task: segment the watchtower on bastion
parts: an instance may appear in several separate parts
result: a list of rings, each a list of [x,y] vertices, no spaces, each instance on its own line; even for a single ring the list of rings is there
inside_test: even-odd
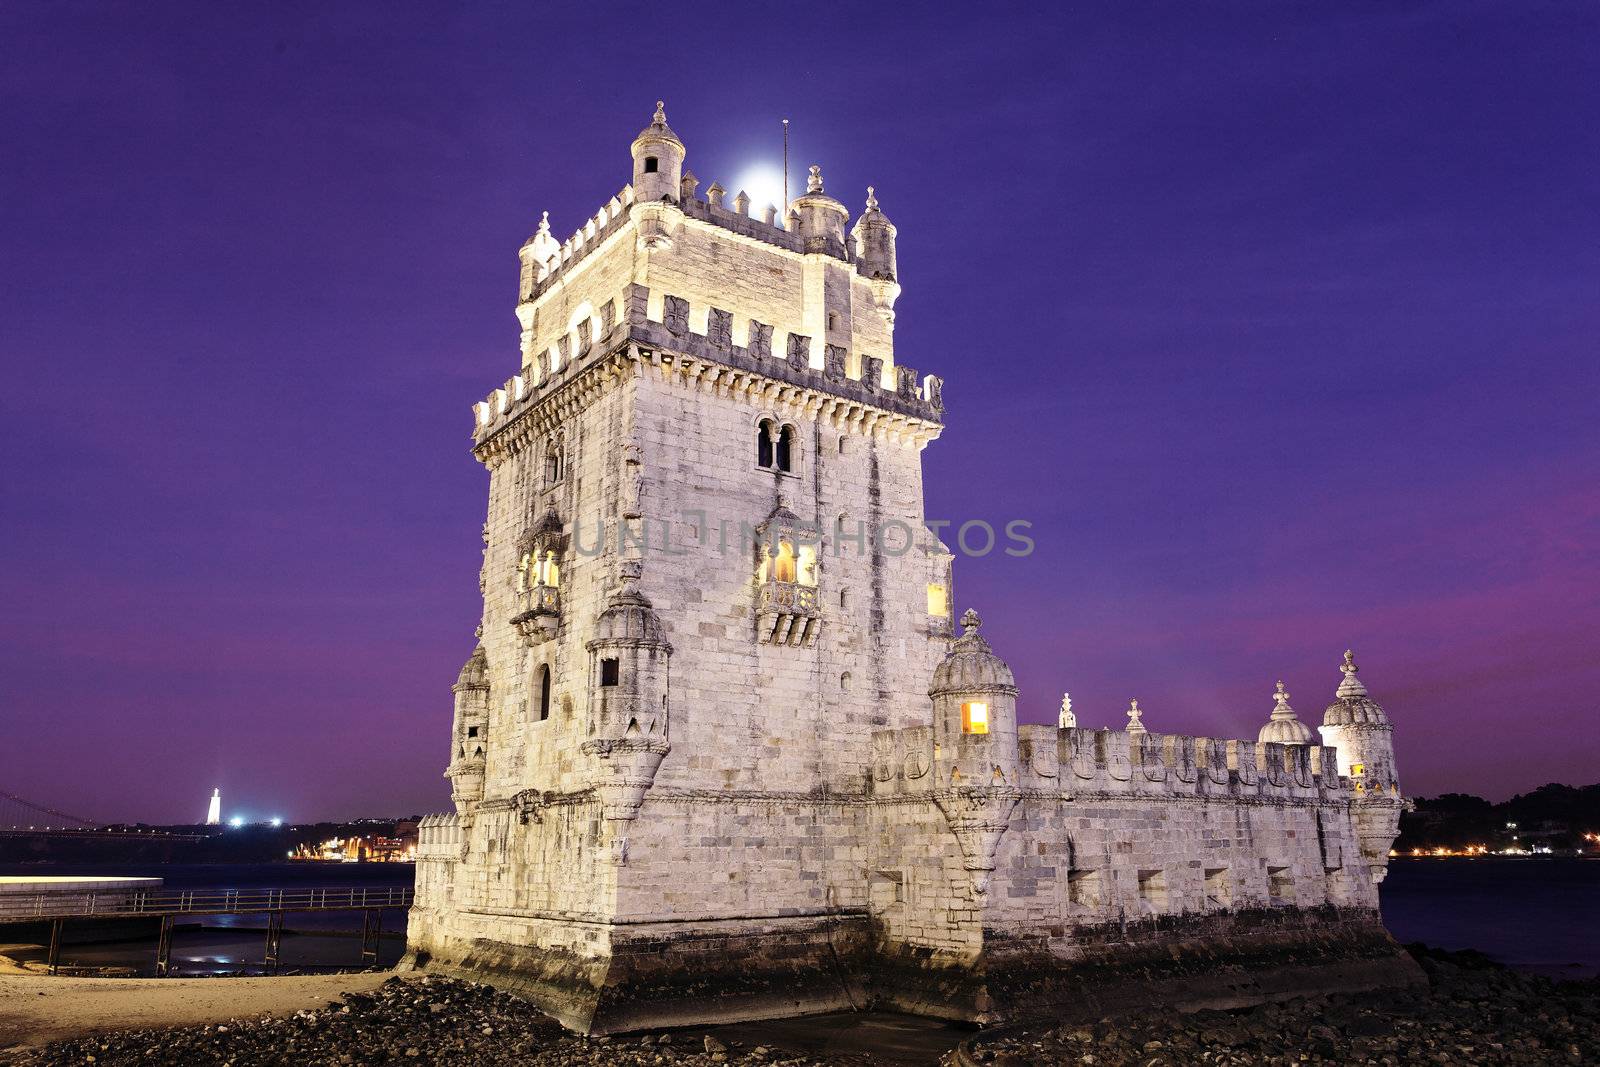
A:
[[[490,472],[479,644],[458,676],[448,771],[455,811],[423,821],[409,959],[520,991],[574,1029],[602,1031],[879,1006],[984,1022],[1043,1006],[1102,1014],[1130,1004],[1236,1002],[1316,988],[1361,988],[1415,979],[1377,917],[1377,892],[1401,810],[1387,716],[1358,680],[1351,654],[1317,746],[1282,691],[1257,743],[1122,730],[1017,724],[1015,682],[970,611],[953,626],[951,554],[925,524],[920,454],[943,429],[942,380],[899,363],[893,348],[897,234],[869,188],[855,223],[812,166],[804,195],[752,215],[748,196],[700,186],[661,107],[632,144],[632,181],[562,243],[544,220],[520,251],[521,369],[474,409],[474,453]]]

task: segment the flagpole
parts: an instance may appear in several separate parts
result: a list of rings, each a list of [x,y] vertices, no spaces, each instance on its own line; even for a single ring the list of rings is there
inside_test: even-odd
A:
[[[788,141],[789,119],[785,117],[782,121],[783,129],[783,193],[784,201],[781,212],[781,218],[786,229],[789,206],[789,145]]]

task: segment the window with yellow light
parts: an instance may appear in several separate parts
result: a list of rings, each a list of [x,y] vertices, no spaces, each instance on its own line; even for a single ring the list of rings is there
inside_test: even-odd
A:
[[[989,730],[989,707],[987,702],[963,702],[962,709],[962,728],[964,733],[971,734],[987,734]]]
[[[928,583],[927,588],[927,614],[934,616],[948,616],[948,604],[945,585],[941,583]]]

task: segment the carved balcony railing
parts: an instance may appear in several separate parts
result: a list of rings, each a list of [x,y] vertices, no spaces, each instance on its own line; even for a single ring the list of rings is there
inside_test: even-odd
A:
[[[816,587],[774,580],[762,583],[758,590],[757,623],[758,639],[765,643],[785,645],[812,645],[820,631],[821,621]]]
[[[517,592],[519,612],[510,620],[529,644],[536,644],[554,635],[559,627],[560,613],[560,601],[559,588],[552,586],[536,585]]]

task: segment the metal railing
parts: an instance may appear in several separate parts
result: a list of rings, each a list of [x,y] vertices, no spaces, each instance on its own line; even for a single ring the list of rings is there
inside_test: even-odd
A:
[[[41,890],[36,892],[0,894],[0,922],[89,916],[124,917],[178,915],[199,915],[409,908],[415,899],[412,887],[309,887],[224,890]]]

